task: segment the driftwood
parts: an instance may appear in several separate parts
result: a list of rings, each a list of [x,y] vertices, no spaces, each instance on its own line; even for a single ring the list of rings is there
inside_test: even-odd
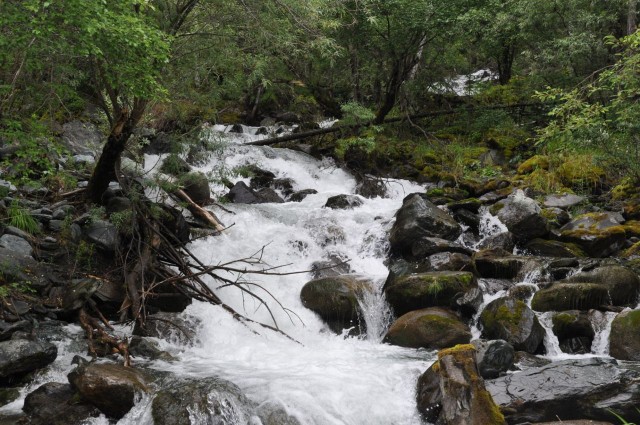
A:
[[[210,212],[203,208],[197,204],[181,189],[177,189],[172,192],[176,197],[183,201],[187,203],[187,207],[191,213],[200,218],[213,227],[216,231],[221,232],[225,230],[225,226]]]
[[[298,133],[279,136],[257,141],[245,143],[245,145],[262,146],[267,146],[279,143],[299,140],[316,136],[344,131],[352,131],[364,127],[368,127],[374,125],[381,125],[439,116],[451,115],[479,110],[512,109],[530,107],[544,107],[554,104],[552,103],[529,102],[531,103],[522,103],[506,105],[476,106],[470,105],[453,109],[448,109],[390,118],[385,119],[383,123],[377,123],[371,121],[355,124],[336,126],[312,130]]]

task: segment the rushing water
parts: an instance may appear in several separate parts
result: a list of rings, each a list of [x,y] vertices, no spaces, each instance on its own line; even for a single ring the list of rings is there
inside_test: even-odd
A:
[[[220,376],[234,382],[256,403],[278,403],[303,424],[399,424],[421,424],[415,405],[415,379],[433,362],[433,354],[426,351],[401,348],[380,343],[391,315],[380,291],[388,270],[383,263],[386,251],[386,234],[405,195],[425,188],[406,181],[389,181],[389,198],[363,199],[363,205],[351,210],[334,210],[323,207],[328,197],[340,194],[354,194],[356,179],[329,161],[319,161],[304,153],[283,149],[243,146],[243,142],[254,139],[249,128],[245,128],[245,134],[223,134],[228,146],[199,170],[214,175],[223,167],[228,170],[248,164],[255,164],[276,174],[277,178],[292,178],[294,190],[315,189],[319,193],[307,196],[301,203],[245,205],[227,205],[216,213],[226,226],[233,225],[221,235],[195,241],[189,247],[205,263],[214,264],[249,258],[260,259],[260,265],[249,265],[255,268],[273,268],[274,275],[225,275],[230,279],[241,279],[269,305],[268,309],[235,287],[215,289],[226,304],[252,319],[272,325],[272,313],[279,328],[300,343],[258,326],[246,327],[220,308],[196,301],[185,313],[200,319],[202,324],[198,331],[199,345],[181,350],[179,363],[157,365],[162,368],[193,376]],[[301,287],[312,278],[310,273],[292,274],[285,273],[309,270],[314,262],[326,260],[331,256],[348,260],[351,271],[367,276],[377,283],[376,291],[360,300],[368,330],[366,339],[334,335],[314,313],[303,307],[299,297]],[[217,137],[228,128],[217,126],[212,134]],[[212,190],[222,192],[223,187],[214,185]],[[214,290],[220,283],[211,281]],[[153,158],[148,158],[150,164],[158,162]]]

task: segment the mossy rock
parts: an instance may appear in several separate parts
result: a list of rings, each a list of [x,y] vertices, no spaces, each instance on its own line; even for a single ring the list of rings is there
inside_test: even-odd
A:
[[[622,256],[623,257],[628,258],[635,257],[639,257],[640,255],[640,242],[637,242],[627,249],[623,251]]]
[[[465,209],[474,213],[478,213],[479,210],[482,204],[480,200],[476,198],[467,198],[465,199],[451,202],[447,204],[448,210],[455,211],[461,209]]]
[[[525,244],[525,249],[530,253],[534,255],[552,257],[575,258],[587,257],[586,256],[585,252],[576,244],[552,240],[548,240],[537,238]]]
[[[634,220],[630,220],[625,222],[622,226],[625,231],[625,233],[627,238],[636,237],[640,237],[640,221]]]
[[[565,279],[566,282],[578,282],[597,283],[605,287],[608,292],[608,298],[611,304],[617,306],[635,306],[637,302],[640,291],[640,277],[636,272],[627,267],[615,265],[605,265],[586,272],[580,272]]]
[[[592,325],[587,313],[576,310],[555,313],[552,318],[552,330],[558,339],[562,351],[567,353],[578,354],[585,354],[591,352],[591,347],[595,333]]]
[[[481,314],[479,322],[482,328],[482,334],[484,338],[491,339],[503,339],[512,345],[515,350],[520,350],[535,353],[540,351],[545,332],[534,313],[523,301],[505,297],[493,301],[487,305]]]
[[[629,310],[622,312],[615,317],[612,323],[610,337],[609,336],[610,346],[609,352],[612,357],[622,360],[640,361],[640,310]]]
[[[534,296],[531,303],[531,308],[536,311],[544,312],[549,311],[560,311],[576,309],[581,310],[593,309],[603,305],[609,304],[608,290],[606,286],[595,283],[566,283],[556,282],[551,287],[538,291]]]
[[[318,314],[329,326],[334,332],[339,333],[343,330],[355,326],[357,331],[364,332],[364,321],[359,319],[362,315],[359,305],[358,299],[362,297],[365,292],[372,290],[372,285],[370,281],[357,275],[344,275],[333,277],[329,277],[313,280],[304,285],[301,291],[300,296],[303,305]]]
[[[494,249],[487,249],[479,251],[473,254],[472,258],[476,269],[482,278],[507,279],[511,279],[516,277],[522,268],[529,260],[525,257],[512,255],[503,249],[498,248]]]
[[[470,329],[450,310],[436,307],[412,311],[400,317],[392,324],[384,338],[383,342],[404,347],[416,348],[437,349],[451,347],[457,344],[468,343],[471,339]]]
[[[460,272],[442,271],[411,274],[399,277],[388,285],[385,289],[387,300],[393,308],[396,315],[402,315],[410,311],[431,307],[443,306],[444,307],[455,306],[455,300],[470,289],[477,286],[477,282],[473,274],[469,272]]]
[[[538,169],[549,170],[549,158],[544,155],[535,155],[522,163],[521,163],[517,170],[518,174],[529,174],[534,171]]]
[[[626,233],[624,228],[616,219],[612,218],[612,213],[589,213],[578,216],[559,230],[560,235],[559,239],[564,242],[574,243],[582,248],[589,256],[596,257],[604,257],[613,254],[619,250],[624,246],[626,238]]]

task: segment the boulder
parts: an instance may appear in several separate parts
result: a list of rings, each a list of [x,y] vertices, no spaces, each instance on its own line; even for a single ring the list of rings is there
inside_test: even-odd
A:
[[[359,206],[363,204],[363,202],[358,196],[341,194],[328,198],[326,202],[325,207],[333,209],[352,209]]]
[[[208,178],[203,172],[190,172],[180,177],[180,180],[183,185],[183,190],[197,205],[203,206],[210,202],[211,196]]]
[[[428,422],[446,425],[506,425],[505,418],[485,387],[485,383],[479,374],[475,359],[475,349],[473,345],[465,344],[438,352],[438,361],[419,378],[417,392],[418,410]]]
[[[535,353],[541,351],[545,332],[534,313],[524,301],[503,297],[490,302],[481,313],[479,323],[482,328],[482,334],[485,339],[503,339],[513,346],[515,350],[522,350],[531,353]]]
[[[57,286],[51,289],[46,303],[49,306],[61,309],[67,312],[73,312],[83,307],[87,300],[93,296],[103,284],[103,281],[96,278],[87,277],[89,278],[74,279],[66,285],[62,286]]]
[[[164,312],[160,312],[147,316],[144,327],[140,326],[137,322],[132,334],[144,337],[151,337],[174,341],[183,345],[192,344],[196,341],[196,334],[195,329],[200,324],[199,320],[192,317],[186,317],[180,314]]]
[[[269,188],[263,188],[256,191],[256,194],[261,201],[260,203],[284,203],[285,201],[273,189]]]
[[[418,243],[421,239],[429,237],[435,237],[450,240],[454,240],[461,234],[462,230],[453,218],[440,209],[423,196],[419,194],[413,194],[408,196],[403,200],[403,204],[396,214],[396,220],[392,228],[390,235],[390,239],[391,251],[397,255],[410,256],[414,245]]]
[[[570,258],[581,257],[585,257],[586,255],[582,249],[578,245],[554,240],[547,240],[539,238],[536,238],[526,244],[524,249],[533,255],[552,257],[565,257]]]
[[[572,194],[554,194],[550,195],[547,195],[543,201],[543,205],[548,208],[555,208],[568,209],[577,205],[585,201],[586,198],[578,195]]]
[[[153,421],[154,425],[189,425],[194,423],[211,424],[250,424],[251,412],[253,407],[247,398],[235,384],[217,377],[207,377],[205,378],[172,380],[163,384],[163,388],[156,393],[151,404]]]
[[[476,348],[476,359],[479,373],[483,378],[488,379],[496,378],[512,368],[514,364],[515,354],[514,348],[507,342],[503,340],[498,339],[489,341],[481,340],[475,340],[470,343]]]
[[[21,237],[15,235],[7,234],[3,234],[0,238],[0,248],[8,249],[14,252],[18,255],[23,256],[33,256],[33,250],[30,243],[25,239]]]
[[[352,271],[349,263],[336,256],[331,256],[327,261],[317,261],[312,264],[311,269],[313,279],[318,279],[328,277],[334,277],[351,273]]]
[[[478,233],[480,226],[481,220],[480,216],[466,209],[459,209],[454,211],[453,210],[453,215],[456,220],[461,223],[469,227],[470,230],[474,233]]]
[[[574,243],[582,248],[590,257],[605,257],[614,253],[623,248],[625,243],[626,237],[624,228],[622,227],[618,217],[613,213],[601,212],[603,213],[589,213],[578,216],[558,230],[558,239],[564,242]]]
[[[258,166],[252,165],[248,165],[246,170],[248,174],[252,176],[249,185],[252,189],[256,190],[262,188],[270,187],[273,183],[276,178],[276,176],[273,172],[259,168]]]
[[[425,237],[414,243],[411,249],[411,254],[412,258],[423,258],[435,254],[444,252],[459,253],[471,255],[472,251],[458,243],[450,241],[445,239],[432,237]]]
[[[640,373],[621,368],[616,361],[599,358],[587,358],[554,362],[545,366],[524,370],[486,382],[487,388],[504,413],[509,423],[538,422],[544,421],[581,419],[612,420],[611,411],[613,410],[628,421],[636,422],[640,420],[640,412],[636,409],[640,402],[640,394],[637,383],[640,378]]]
[[[303,425],[295,416],[291,415],[283,405],[277,402],[269,401],[271,402],[266,402],[258,406],[256,413],[263,425]]]
[[[474,253],[472,258],[475,268],[481,277],[485,278],[504,279],[512,279],[516,277],[524,266],[530,259],[526,257],[513,255],[501,249],[486,249]]]
[[[358,301],[366,291],[372,291],[372,285],[369,280],[359,275],[343,275],[335,277],[329,277],[313,280],[305,284],[300,295],[303,305],[318,314],[329,326],[335,333],[340,333],[345,329],[355,327],[356,331],[363,332],[365,324],[361,319],[362,315]]]
[[[476,280],[472,273],[466,272],[428,272],[411,274],[399,277],[384,287],[387,300],[394,310],[396,315],[402,315],[410,311],[430,307],[442,306],[444,307],[455,306],[455,300],[472,288],[477,286]]]
[[[591,282],[601,284],[607,288],[610,298],[612,304],[618,306],[636,306],[640,292],[640,277],[633,271],[630,268],[614,265],[603,266],[587,271],[578,273],[567,278],[563,281],[570,282]]]
[[[293,193],[289,196],[288,201],[295,202],[300,202],[309,195],[318,193],[317,190],[313,189],[305,189]]]
[[[478,249],[483,250],[487,249],[491,250],[496,249],[500,249],[510,253],[512,252],[515,246],[515,240],[513,234],[510,232],[502,232],[487,237],[481,241],[478,245]]]
[[[538,287],[532,284],[518,284],[509,288],[508,289],[507,296],[516,299],[528,302],[531,297],[538,289]]]
[[[536,201],[524,195],[521,190],[517,190],[507,198],[493,205],[491,211],[508,229],[519,241],[527,241],[539,237],[545,236],[549,232],[547,220],[542,216],[540,207]]]
[[[355,193],[366,198],[374,198],[378,197],[383,198],[387,196],[387,187],[385,183],[382,179],[372,176],[367,175],[360,181],[359,181],[356,187]]]
[[[475,198],[468,198],[457,201],[454,201],[447,204],[447,208],[453,212],[462,209],[469,211],[473,213],[477,214],[482,204],[481,201]]]
[[[287,197],[294,193],[294,180],[290,178],[281,178],[279,179],[275,179],[272,183],[272,188],[280,191],[283,195],[283,196]]]
[[[94,220],[83,226],[82,230],[83,234],[87,241],[97,246],[98,248],[107,253],[115,253],[118,247],[120,239],[117,228],[110,222],[102,220]]]
[[[240,181],[234,185],[226,196],[232,203],[247,204],[254,204],[274,202],[279,203],[285,202],[271,189],[266,188],[259,191],[255,191],[247,186],[244,182]]]
[[[451,347],[455,345],[468,343],[471,339],[471,334],[469,329],[452,310],[434,307],[409,312],[397,319],[390,327],[382,342],[405,347],[433,349],[439,349]]]
[[[575,310],[557,313],[552,316],[552,330],[558,339],[562,351],[567,353],[578,354],[587,354],[591,352],[591,347],[595,333],[589,317],[587,313]]]
[[[614,319],[611,326],[611,332],[609,338],[610,345],[609,354],[613,357],[622,360],[640,361],[640,336],[639,332],[640,326],[640,310],[625,310],[617,315]]]
[[[79,425],[86,424],[90,419],[100,415],[100,411],[95,407],[88,403],[79,401],[75,398],[76,393],[69,384],[49,382],[39,387],[27,395],[24,402],[23,411],[28,415],[28,425]]]
[[[430,270],[435,271],[460,271],[475,272],[472,260],[468,255],[460,253],[443,252],[431,255],[427,258],[427,260],[430,266]]]
[[[80,398],[94,405],[104,414],[115,419],[120,419],[133,407],[137,394],[150,392],[149,386],[151,379],[138,369],[112,364],[100,364],[92,363],[79,366],[68,375],[68,379],[73,388],[79,393]]]
[[[582,310],[594,309],[600,306],[609,304],[609,296],[607,288],[603,285],[595,283],[568,283],[559,281],[553,284],[548,288],[542,289],[535,293],[530,306],[536,311],[544,312],[549,311],[560,311],[577,309]]]
[[[57,347],[53,344],[47,342],[33,341],[22,339],[13,339],[0,342],[0,380],[3,381],[16,377],[18,378],[30,372],[43,368],[53,362],[57,356]]]
[[[63,144],[72,154],[89,155],[95,157],[101,152],[103,144],[103,133],[92,123],[75,120],[70,122],[63,124],[62,140]]]
[[[571,215],[565,210],[558,208],[544,208],[541,212],[542,216],[546,218],[550,227],[554,228],[558,228],[563,226],[571,221]]]

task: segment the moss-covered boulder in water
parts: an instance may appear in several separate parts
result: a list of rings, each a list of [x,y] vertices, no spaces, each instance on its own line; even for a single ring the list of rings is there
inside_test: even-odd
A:
[[[586,310],[609,304],[609,297],[607,288],[602,285],[594,283],[576,283],[556,282],[548,288],[537,291],[532,300],[531,305],[533,310],[542,312],[551,311],[560,311],[576,309],[581,310]]]
[[[487,339],[503,339],[512,345],[515,350],[520,350],[532,353],[540,351],[545,332],[534,313],[523,301],[504,297],[495,300],[488,304],[480,315],[480,322],[483,337]]]
[[[607,288],[611,304],[618,306],[636,306],[640,292],[640,278],[632,269],[621,266],[613,265],[599,267],[589,271],[578,273],[565,279],[568,282],[591,282],[601,284]]]
[[[387,286],[385,290],[387,300],[393,308],[396,315],[401,315],[413,310],[438,306],[455,306],[455,300],[470,289],[478,285],[473,274],[469,272],[458,272],[444,271],[442,272],[430,272],[405,275],[396,279]]]
[[[523,267],[529,260],[527,257],[512,255],[508,252],[498,247],[493,249],[484,249],[473,254],[473,262],[476,269],[480,276],[484,278],[507,279],[511,279],[515,278]]]
[[[300,295],[303,305],[318,314],[329,326],[334,332],[339,333],[344,330],[355,326],[358,331],[364,331],[364,321],[360,320],[361,312],[358,301],[366,291],[372,291],[372,285],[369,280],[358,275],[342,275],[334,277],[327,277],[313,280],[304,285]]]
[[[589,213],[578,216],[568,223],[559,230],[559,239],[564,242],[574,243],[582,248],[589,256],[596,257],[604,257],[614,253],[623,248],[626,240],[625,231],[616,214],[612,213],[603,212],[601,213]]]
[[[586,256],[583,250],[576,244],[552,240],[548,240],[537,238],[525,244],[525,248],[530,254],[542,256],[570,258],[580,257],[584,257]]]
[[[587,313],[576,310],[572,310],[554,314],[552,318],[552,330],[558,339],[562,351],[567,353],[578,354],[586,354],[591,352],[591,347],[595,333],[592,325]]]
[[[384,342],[394,345],[413,348],[439,349],[451,347],[457,344],[468,343],[471,339],[471,334],[469,329],[451,310],[434,307],[410,312],[400,317],[392,324],[384,338]]]
[[[617,359],[623,360],[640,361],[640,310],[628,310],[620,313],[613,320],[609,339],[610,343],[610,348],[609,352],[611,356]]]

